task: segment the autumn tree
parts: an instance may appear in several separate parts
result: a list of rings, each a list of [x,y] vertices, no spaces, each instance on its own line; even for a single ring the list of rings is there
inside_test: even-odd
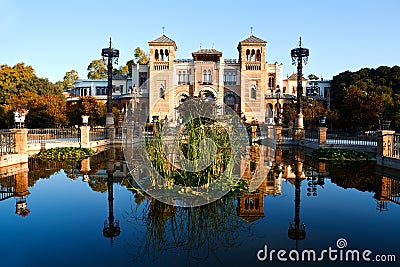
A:
[[[136,47],[134,51],[134,57],[136,61],[136,63],[143,64],[147,64],[149,61],[149,56],[145,53],[147,52],[143,51],[140,47]]]
[[[92,96],[83,96],[85,97],[80,97],[79,101],[70,104],[68,108],[67,114],[69,121],[70,125],[82,125],[82,120],[81,115],[89,115],[89,125],[94,126],[101,125],[105,125],[106,109],[106,105],[98,101]]]
[[[14,96],[6,100],[6,103],[1,107],[4,113],[4,117],[1,117],[1,123],[8,126],[7,128],[13,127],[13,110],[22,109],[30,110],[26,118],[26,126],[29,128],[49,128],[62,127],[67,125],[66,108],[66,101],[62,96],[54,95],[49,95],[41,96],[34,92],[25,92],[25,93]]]
[[[87,68],[88,72],[88,76],[87,74],[88,79],[106,79],[107,77],[107,65],[105,60],[103,59],[95,59],[89,64]]]

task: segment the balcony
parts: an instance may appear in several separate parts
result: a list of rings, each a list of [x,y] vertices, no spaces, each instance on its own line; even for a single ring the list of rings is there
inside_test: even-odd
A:
[[[261,70],[261,62],[246,62],[245,65],[245,69],[248,70]]]
[[[154,63],[154,70],[168,70],[169,68],[169,62],[167,61],[157,61],[155,62]]]

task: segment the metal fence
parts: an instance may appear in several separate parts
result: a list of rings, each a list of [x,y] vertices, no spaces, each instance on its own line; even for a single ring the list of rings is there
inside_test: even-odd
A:
[[[318,130],[312,130],[307,129],[303,131],[305,132],[304,133],[303,135],[305,140],[307,141],[314,142],[318,142],[319,140],[319,135]]]
[[[28,143],[36,143],[67,142],[80,142],[80,129],[78,128],[57,128],[55,129],[29,129],[28,134]]]
[[[90,129],[89,141],[95,141],[100,140],[107,139],[108,135],[108,129],[105,127],[94,127]]]
[[[375,131],[362,131],[340,130],[328,130],[326,136],[327,140],[327,144],[346,145],[350,145],[371,146],[377,146],[377,136]]]
[[[1,131],[0,132],[0,155],[15,154],[16,141],[15,134],[7,130],[3,130]]]

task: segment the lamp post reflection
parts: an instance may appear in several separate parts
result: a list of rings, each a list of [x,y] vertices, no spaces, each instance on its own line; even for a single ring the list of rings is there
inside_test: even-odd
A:
[[[110,238],[111,244],[112,246],[113,242],[113,239],[118,236],[120,235],[120,231],[119,220],[115,220],[114,218],[113,199],[113,181],[114,163],[111,159],[107,163],[107,177],[108,199],[108,218],[109,219],[104,222],[103,232],[103,236],[109,238]]]

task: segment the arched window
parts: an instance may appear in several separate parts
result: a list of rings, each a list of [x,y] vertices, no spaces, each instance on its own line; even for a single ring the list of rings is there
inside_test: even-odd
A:
[[[159,98],[165,98],[165,92],[164,85],[161,85],[159,89]]]
[[[256,61],[261,61],[261,54],[259,48],[256,53]]]
[[[164,53],[162,49],[160,51],[160,57],[161,61],[164,61]]]
[[[205,69],[203,72],[203,82],[206,82],[207,80],[207,72]]]
[[[182,83],[186,83],[186,71],[183,71],[182,74]]]
[[[232,82],[235,83],[236,83],[237,79],[236,78],[236,71],[233,71],[232,74]]]
[[[211,83],[212,81],[212,77],[211,70],[208,70],[208,82]]]
[[[159,59],[159,53],[157,48],[155,51],[155,60],[158,61]]]
[[[250,61],[250,51],[248,48],[246,51],[246,60],[249,61]]]
[[[256,94],[257,88],[255,84],[252,84],[251,87],[251,97],[252,99],[256,99]]]
[[[232,75],[231,77],[232,73],[230,71],[228,74],[228,82],[231,83],[232,81]]]
[[[255,51],[253,48],[251,51],[251,61],[255,61]]]
[[[189,85],[190,81],[190,70],[188,70],[187,75],[187,82]]]
[[[180,84],[182,82],[181,71],[179,71],[178,74],[178,83]]]
[[[169,61],[169,53],[168,49],[165,49],[165,60],[168,61]]]

